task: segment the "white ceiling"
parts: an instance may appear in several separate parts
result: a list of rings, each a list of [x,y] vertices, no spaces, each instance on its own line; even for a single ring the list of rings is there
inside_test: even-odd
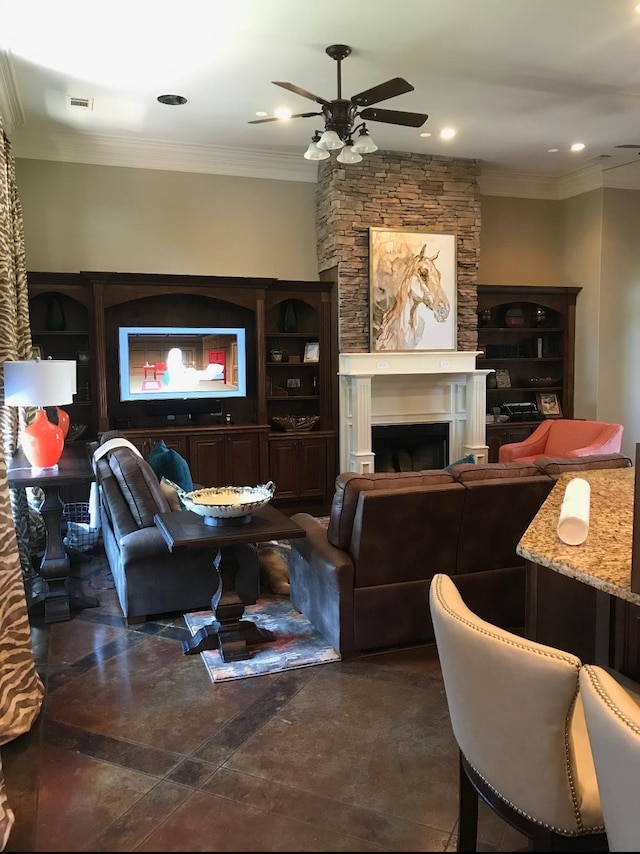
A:
[[[479,159],[483,176],[517,179],[542,188],[586,174],[597,175],[604,186],[640,186],[640,16],[633,0],[307,0],[184,0],[178,3],[159,0],[112,0],[108,3],[67,0],[0,0],[0,110],[16,157],[23,157],[315,180],[316,165],[301,158],[315,129],[323,127],[318,117],[251,125],[257,111],[287,106],[295,113],[317,111],[320,106],[269,81],[288,81],[328,100],[337,97],[337,65],[324,51],[330,43],[350,44],[353,54],[342,62],[343,96],[348,97],[396,76],[405,77],[416,90],[378,104],[383,108],[429,113],[429,120],[419,129],[369,122],[368,128],[381,149]],[[166,92],[187,96],[186,106],[162,106],[155,99]],[[92,111],[69,107],[69,97],[92,99]],[[437,136],[442,126],[455,126],[458,136],[446,143]],[[570,153],[570,144],[584,141],[584,152]],[[614,148],[623,143],[639,144],[637,151]]]

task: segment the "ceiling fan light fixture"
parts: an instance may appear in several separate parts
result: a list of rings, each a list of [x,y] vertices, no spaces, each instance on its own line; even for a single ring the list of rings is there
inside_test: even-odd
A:
[[[319,148],[318,143],[320,139],[320,135],[318,131],[316,131],[307,149],[304,154],[304,158],[313,161],[317,161],[326,159],[330,157],[329,151]]]
[[[352,140],[348,139],[345,144],[344,147],[337,156],[337,161],[344,164],[355,164],[361,162],[363,158],[358,152],[354,150],[354,144]]]
[[[345,143],[340,138],[336,131],[328,129],[324,131],[324,132],[317,143],[318,148],[329,151],[334,150],[338,150],[344,147]]]
[[[353,151],[362,154],[367,154],[372,153],[378,150],[378,146],[377,146],[367,130],[366,126],[364,126],[360,129],[358,137],[353,144]]]

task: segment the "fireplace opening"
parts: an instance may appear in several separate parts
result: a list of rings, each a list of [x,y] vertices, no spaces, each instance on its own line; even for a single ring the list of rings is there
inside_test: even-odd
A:
[[[449,447],[449,425],[445,423],[423,423],[419,424],[372,426],[372,450],[374,454],[374,472],[392,472],[415,471],[443,468],[448,463]]]

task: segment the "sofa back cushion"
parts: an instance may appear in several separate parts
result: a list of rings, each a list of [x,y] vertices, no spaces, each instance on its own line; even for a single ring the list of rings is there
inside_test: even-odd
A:
[[[449,470],[457,482],[466,483],[476,481],[516,479],[539,477],[541,473],[533,462],[512,461],[512,462],[476,464],[456,464]]]
[[[127,448],[116,448],[108,455],[107,460],[111,472],[119,488],[120,497],[138,528],[150,527],[154,525],[154,514],[161,512],[168,512],[170,507],[160,488],[158,480],[153,470],[147,462]],[[117,499],[116,495],[112,493],[112,500]]]
[[[533,465],[534,475],[525,477],[476,479],[464,482],[465,498],[457,552],[456,574],[474,573],[503,568],[524,565],[524,559],[516,554],[516,546],[555,484],[554,479],[542,474]]]
[[[455,572],[456,550],[466,489],[458,483],[445,484],[386,490],[364,490],[360,492],[355,510],[351,541],[348,551],[353,561],[355,588],[360,588],[399,584],[427,579],[439,571],[449,574]]]
[[[418,487],[448,485],[454,483],[454,478],[450,473],[439,470],[426,470],[418,472],[382,473],[372,473],[368,474],[349,472],[339,474],[336,481],[327,537],[330,544],[345,551],[350,548],[354,518],[360,493],[381,490],[387,491]]]
[[[568,458],[544,456],[536,458],[535,465],[540,472],[557,479],[564,473],[570,472],[628,467],[632,467],[632,459],[620,453],[610,453]]]

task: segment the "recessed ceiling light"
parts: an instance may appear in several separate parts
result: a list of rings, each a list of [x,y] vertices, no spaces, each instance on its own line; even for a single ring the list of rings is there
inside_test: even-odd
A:
[[[424,132],[420,134],[420,137],[425,138],[431,137],[432,134],[429,132]]]
[[[291,110],[286,108],[277,108],[274,114],[277,118],[282,119],[290,119],[292,114]]]
[[[187,98],[183,96],[174,94],[166,94],[157,97],[157,101],[163,104],[170,105],[183,105],[187,103]]]
[[[557,148],[549,148],[548,151],[548,153],[555,153],[559,152],[559,149]]]
[[[452,128],[443,128],[440,132],[440,138],[445,140],[449,140],[454,138],[456,134],[456,130]]]
[[[269,114],[265,111],[258,111],[254,114],[258,117],[265,117]]]
[[[574,143],[573,145],[572,143],[570,150],[573,152],[577,152],[581,151],[585,148],[585,144],[583,143]]]

